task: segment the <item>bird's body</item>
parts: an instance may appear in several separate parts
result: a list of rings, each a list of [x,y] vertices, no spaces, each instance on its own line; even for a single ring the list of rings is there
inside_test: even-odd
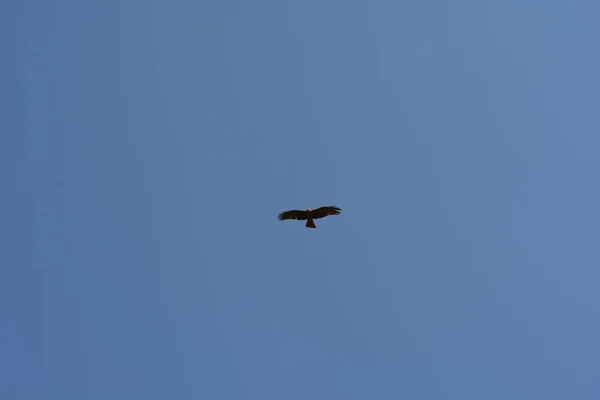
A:
[[[341,209],[335,206],[324,206],[326,207],[321,207],[314,210],[310,209],[302,210],[292,210],[281,212],[278,216],[279,221],[291,219],[298,220],[307,220],[306,225],[307,228],[316,228],[314,221],[314,219],[319,219],[331,215],[340,215]]]

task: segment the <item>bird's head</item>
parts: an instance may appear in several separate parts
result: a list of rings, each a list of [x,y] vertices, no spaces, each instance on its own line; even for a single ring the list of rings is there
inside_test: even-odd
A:
[[[308,212],[312,211],[309,207],[306,211]]]

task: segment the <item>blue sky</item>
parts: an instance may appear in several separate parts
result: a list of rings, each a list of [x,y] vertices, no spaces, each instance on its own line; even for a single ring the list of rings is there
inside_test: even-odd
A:
[[[5,3],[0,14],[2,131],[0,142],[2,241],[0,287],[0,398],[5,399],[423,399],[597,399],[600,395],[598,360],[600,356],[598,209],[600,56],[598,50],[600,2],[592,1],[302,1],[29,1]],[[343,215],[316,221],[319,229],[305,229],[302,222],[276,220],[282,210],[336,204]]]

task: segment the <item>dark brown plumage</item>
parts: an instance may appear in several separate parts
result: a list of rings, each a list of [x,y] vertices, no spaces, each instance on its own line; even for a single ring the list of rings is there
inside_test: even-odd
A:
[[[314,219],[319,219],[331,215],[340,215],[341,209],[335,206],[324,206],[326,207],[321,207],[314,210],[309,209],[305,210],[291,210],[282,212],[277,216],[280,221],[291,219],[296,220],[307,220],[306,227],[309,228],[316,228],[316,225],[314,223]]]

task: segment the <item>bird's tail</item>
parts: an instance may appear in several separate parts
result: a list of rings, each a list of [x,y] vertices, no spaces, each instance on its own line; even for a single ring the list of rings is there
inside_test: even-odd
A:
[[[316,228],[316,226],[312,218],[309,218],[306,223],[306,227],[309,228]]]

